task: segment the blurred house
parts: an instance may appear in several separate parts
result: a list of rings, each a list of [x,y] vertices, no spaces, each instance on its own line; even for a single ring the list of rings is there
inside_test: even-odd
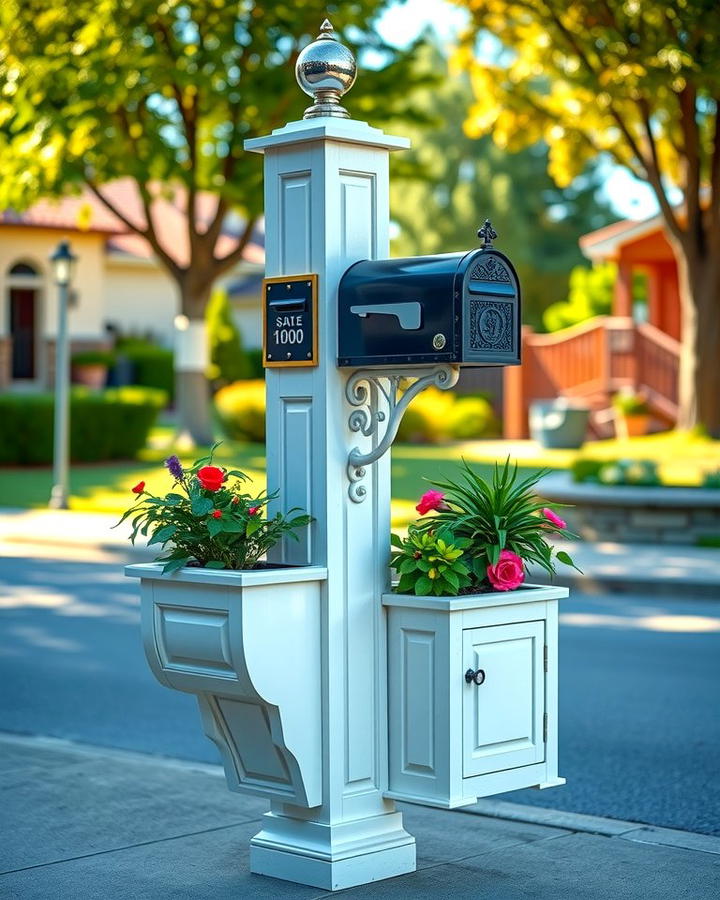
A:
[[[172,346],[174,319],[180,308],[175,284],[154,257],[151,247],[86,190],[82,194],[57,201],[41,201],[22,213],[0,212],[0,387],[45,387],[52,381],[57,320],[57,294],[49,260],[60,239],[67,236],[78,259],[72,287],[73,291],[69,323],[72,352],[109,346],[112,332],[149,336],[167,346]],[[259,345],[259,300],[264,261],[263,235],[259,232],[248,245],[243,260],[219,282],[230,290],[247,346]],[[186,220],[175,197],[155,200],[152,211],[161,245],[169,248],[181,264],[190,256]],[[118,211],[132,222],[144,223],[141,203],[133,182],[123,179],[103,188]],[[231,250],[243,223],[228,218],[216,249],[220,255]],[[208,219],[214,206],[211,196],[199,197],[200,217],[206,206]]]
[[[528,437],[528,409],[534,400],[564,397],[591,407],[591,430],[598,438],[613,434],[612,395],[623,389],[642,393],[648,401],[656,426],[671,426],[677,421],[678,403],[677,389],[681,330],[680,299],[677,264],[660,216],[642,221],[627,220],[615,223],[583,236],[579,242],[584,255],[593,262],[613,261],[617,264],[618,274],[614,289],[612,315],[595,318],[552,334],[537,334],[526,328],[523,333],[523,363],[520,367],[504,369],[504,428],[506,438]],[[644,273],[647,286],[647,304],[633,306],[632,287],[633,275],[635,271]]]
[[[644,221],[627,220],[615,223],[585,235],[579,241],[581,251],[592,262],[615,262],[619,270],[613,296],[613,316],[640,318],[633,309],[632,292],[633,273],[638,270],[645,275],[647,287],[647,312],[641,319],[678,341],[681,336],[680,298],[677,263],[664,229],[662,218],[658,216]]]

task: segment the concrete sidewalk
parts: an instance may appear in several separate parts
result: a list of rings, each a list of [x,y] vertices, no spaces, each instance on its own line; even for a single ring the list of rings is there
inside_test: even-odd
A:
[[[267,807],[264,801],[227,792],[220,768],[50,740],[1,734],[0,739],[0,783],[4,799],[0,811],[0,897],[33,900],[82,897],[91,900],[233,900],[240,898],[314,898],[334,896],[321,890],[248,873],[248,841],[261,827],[260,819]],[[681,832],[488,800],[459,813],[401,804],[407,828],[417,839],[418,872],[338,893],[352,897],[514,900],[521,897],[542,900],[702,900],[716,897],[720,866],[720,838]]]
[[[681,597],[708,597],[720,600],[720,549],[683,546],[574,541],[570,542],[557,542],[559,547],[567,550],[582,571],[581,575],[560,564],[556,583],[590,592],[615,591],[637,591]],[[119,517],[112,515],[42,509],[16,509],[0,508],[0,541],[8,544],[32,544],[54,547],[90,548],[124,555],[138,561],[146,561],[155,558],[155,548],[148,548],[141,536],[133,548],[128,541],[131,526],[127,523],[113,529]],[[533,581],[547,581],[545,574],[533,572]]]

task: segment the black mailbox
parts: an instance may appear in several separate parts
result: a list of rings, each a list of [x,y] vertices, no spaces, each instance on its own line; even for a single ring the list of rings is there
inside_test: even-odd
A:
[[[487,222],[479,234],[485,237],[485,246],[470,252],[384,260],[366,260],[355,263],[344,273],[339,286],[338,366],[377,366],[446,363],[475,366],[520,364],[520,288],[516,272],[507,257],[492,247],[488,235],[495,236]]]

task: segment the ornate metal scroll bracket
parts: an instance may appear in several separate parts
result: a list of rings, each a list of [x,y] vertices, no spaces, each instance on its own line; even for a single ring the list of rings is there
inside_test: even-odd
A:
[[[411,368],[398,370],[364,369],[355,371],[348,379],[345,390],[348,402],[354,408],[348,419],[349,430],[372,438],[373,448],[364,454],[357,445],[351,450],[348,457],[347,472],[350,484],[348,491],[350,499],[358,504],[365,499],[367,492],[362,482],[367,472],[367,467],[382,457],[392,445],[404,414],[414,397],[432,385],[444,390],[452,388],[457,382],[459,375],[459,367],[450,365],[438,365],[431,368]],[[384,433],[380,434],[384,422]]]

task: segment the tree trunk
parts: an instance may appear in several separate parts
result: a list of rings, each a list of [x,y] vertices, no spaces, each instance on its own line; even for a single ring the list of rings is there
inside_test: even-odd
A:
[[[681,352],[679,378],[679,405],[678,428],[688,428],[702,424],[713,437],[720,438],[720,260],[713,254],[686,252],[676,247],[681,304]]]
[[[177,444],[183,448],[211,445],[214,441],[209,387],[206,375],[208,360],[207,331],[205,321],[205,310],[211,286],[194,288],[185,283],[181,288],[181,314],[176,321],[175,346],[175,376],[177,427]]]

